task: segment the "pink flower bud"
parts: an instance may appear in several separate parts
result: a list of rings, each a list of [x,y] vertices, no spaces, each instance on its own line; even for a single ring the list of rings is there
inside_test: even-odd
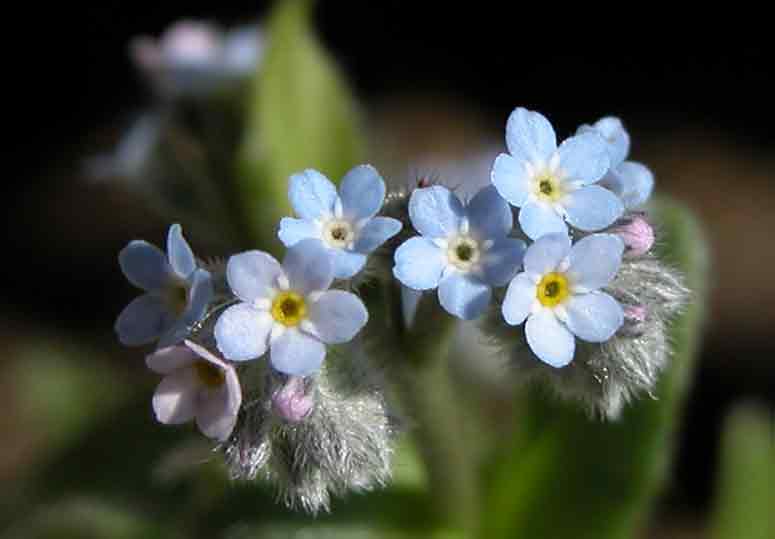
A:
[[[641,305],[624,306],[624,324],[620,330],[621,334],[631,337],[637,337],[643,334],[644,330],[644,323],[648,315],[648,311],[646,307]]]
[[[306,389],[303,377],[292,376],[287,381],[284,386],[273,393],[272,402],[274,412],[285,420],[294,423],[298,422],[305,418],[309,413],[314,405],[314,401],[312,397],[306,394]]]
[[[633,306],[628,306],[624,308],[624,315],[626,319],[635,322],[639,323],[645,321],[647,314],[647,310],[645,306],[641,305],[637,305]]]
[[[615,227],[612,232],[620,236],[626,246],[625,255],[632,256],[639,256],[644,254],[650,250],[653,245],[655,239],[653,229],[649,224],[642,216],[636,215]]]

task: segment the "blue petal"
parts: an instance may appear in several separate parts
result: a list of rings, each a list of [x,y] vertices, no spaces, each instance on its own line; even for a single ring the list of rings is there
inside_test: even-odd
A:
[[[530,202],[521,208],[518,219],[523,232],[531,239],[535,240],[545,235],[556,233],[567,234],[567,227],[562,217],[556,212],[554,208],[546,204],[541,203]]]
[[[133,240],[119,253],[119,264],[126,278],[136,287],[149,291],[162,289],[167,283],[171,276],[171,269],[164,253],[156,247],[142,240]]]
[[[172,268],[179,277],[186,280],[193,272],[196,268],[196,261],[189,245],[182,235],[182,230],[180,224],[173,224],[168,231],[167,244],[167,248],[169,263]]]
[[[253,250],[237,254],[230,257],[227,264],[226,277],[230,288],[237,297],[247,302],[252,302],[258,299],[270,298],[278,286],[278,278],[284,274],[283,269],[274,257],[262,251]]]
[[[579,128],[579,133],[582,133],[593,130],[602,136],[607,144],[611,168],[616,167],[625,160],[629,152],[630,144],[630,138],[620,119],[612,116],[600,119],[592,126],[584,125]]]
[[[570,331],[581,339],[590,342],[604,342],[611,338],[622,325],[624,320],[623,311],[619,303],[606,293],[595,291],[588,294],[573,295],[565,305],[567,315],[565,322]]]
[[[483,267],[484,280],[492,286],[504,286],[509,282],[519,269],[522,263],[526,248],[525,242],[519,239],[507,238],[501,238],[484,254]]]
[[[421,188],[414,190],[410,198],[409,207],[409,215],[414,228],[424,236],[431,238],[445,238],[459,231],[461,220],[466,214],[462,204],[456,195],[444,187],[436,185],[428,188]]]
[[[481,239],[496,239],[506,237],[513,227],[513,217],[510,206],[501,196],[496,188],[491,185],[480,190],[471,200],[466,209],[467,216],[472,230]]]
[[[593,231],[600,230],[609,226],[621,216],[624,210],[621,200],[612,192],[597,185],[591,185],[579,189],[566,196],[564,203],[567,221],[576,228],[586,231]]]
[[[340,185],[340,193],[344,216],[355,221],[362,219],[374,217],[382,207],[385,195],[385,185],[382,178],[374,167],[370,165],[360,165],[349,171],[344,177]]]
[[[587,132],[566,139],[560,146],[558,150],[560,161],[560,168],[564,171],[566,181],[577,181],[584,185],[593,183],[601,179],[609,169],[610,161],[606,144],[603,138],[597,132]]]
[[[269,336],[274,323],[271,314],[265,311],[260,311],[245,303],[239,303],[228,308],[219,316],[213,331],[217,347],[225,359],[233,361],[243,361],[250,360],[260,357],[266,352]]]
[[[559,368],[569,364],[573,358],[575,350],[575,340],[572,333],[559,321],[550,309],[542,309],[528,318],[525,327],[525,331],[528,344],[535,355],[542,361],[554,367]]]
[[[336,344],[348,342],[364,327],[368,320],[368,312],[360,298],[353,293],[341,290],[329,290],[321,295],[317,300],[309,305],[308,318],[312,325],[311,332],[323,342],[327,344]],[[306,327],[301,327],[306,331]]]
[[[473,276],[455,272],[442,279],[439,285],[438,294],[440,303],[445,310],[455,316],[464,320],[472,320],[482,315],[489,305],[491,297],[491,287]]]
[[[190,327],[182,317],[173,321],[170,327],[160,335],[157,347],[162,348],[169,347],[180,343],[189,336],[190,331]]]
[[[402,314],[404,321],[404,325],[408,330],[413,325],[419,303],[422,298],[423,292],[420,290],[416,290],[401,284],[401,304]]]
[[[211,276],[209,272],[203,269],[197,269],[193,275],[189,292],[188,305],[183,317],[187,324],[191,325],[199,321],[203,317],[210,302],[213,296],[213,284]]]
[[[322,342],[313,337],[304,334],[294,329],[289,328],[271,344],[270,359],[273,368],[280,372],[293,376],[308,376],[318,371],[326,355],[325,347]]]
[[[175,317],[167,308],[166,304],[161,297],[151,294],[143,294],[132,301],[119,315],[114,327],[121,343],[127,346],[138,346],[153,342],[173,325]]]
[[[509,153],[518,159],[532,162],[547,161],[556,148],[556,136],[551,124],[544,116],[539,113],[522,108],[516,108],[509,116],[506,129],[506,140]]]
[[[322,291],[329,288],[334,278],[334,272],[332,256],[332,251],[326,248],[321,241],[312,239],[304,239],[287,250],[283,263],[283,267],[288,278],[291,289],[303,294],[315,291]]]
[[[289,187],[289,198],[292,206],[297,216],[303,219],[313,220],[324,216],[333,214],[334,204],[337,198],[336,188],[327,178],[317,171],[312,169],[308,169],[303,172],[291,176]]]
[[[520,273],[513,279],[509,285],[504,299],[502,305],[502,313],[506,322],[511,325],[517,325],[522,324],[531,312],[533,306],[536,301],[537,285],[526,273]]]
[[[654,177],[652,172],[644,165],[640,163],[631,161],[625,161],[607,175],[599,184],[609,189],[608,183],[611,177],[616,178],[615,187],[611,190],[619,196],[627,209],[635,208],[646,202],[649,198],[653,189],[654,183]]]
[[[396,235],[402,229],[402,223],[396,219],[385,217],[374,217],[359,231],[353,247],[354,251],[366,254],[370,253],[380,246],[386,241]]]
[[[300,241],[307,238],[320,239],[320,230],[313,222],[308,220],[286,217],[281,219],[278,233],[278,237],[285,246],[289,247],[294,245]]]
[[[443,271],[447,263],[445,254],[429,239],[422,237],[413,237],[406,241],[395,252],[395,265],[393,269],[393,274],[401,283],[415,290],[425,290],[437,287]]]
[[[530,185],[531,177],[526,166],[528,162],[511,156],[507,154],[500,154],[494,162],[491,174],[491,180],[493,184],[497,189],[501,196],[514,206],[521,207],[527,202],[530,194]]]
[[[557,267],[568,255],[571,249],[571,241],[567,234],[550,234],[542,237],[529,246],[525,254],[523,263],[526,272],[536,276],[541,276],[547,273],[554,271]]]
[[[366,255],[361,253],[349,251],[344,249],[330,249],[329,251],[333,264],[333,274],[336,279],[349,279],[361,271],[365,264],[367,259]]]
[[[620,266],[625,245],[619,236],[612,234],[593,234],[578,241],[571,249],[569,256],[569,266],[567,272],[571,280],[575,292],[584,292],[601,288],[607,285],[615,276]]]

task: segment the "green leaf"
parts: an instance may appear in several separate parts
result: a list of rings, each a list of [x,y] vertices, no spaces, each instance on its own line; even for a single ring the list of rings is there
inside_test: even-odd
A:
[[[108,537],[115,539],[158,539],[183,537],[175,530],[161,525],[156,521],[144,515],[138,514],[120,505],[113,505],[97,499],[77,497],[44,507],[28,516],[24,521],[13,527],[4,536],[9,538],[68,539],[98,539]]]
[[[525,398],[525,413],[510,446],[491,467],[488,495],[484,501],[483,537],[532,537],[613,539],[634,537],[665,475],[671,450],[670,440],[681,414],[681,408],[696,351],[703,303],[705,298],[705,249],[698,225],[686,209],[674,203],[661,201],[655,207],[666,247],[663,258],[683,271],[693,292],[693,301],[681,316],[675,320],[671,333],[675,353],[655,392],[656,400],[645,397],[625,409],[622,418],[614,423],[591,420],[573,403],[559,402],[546,392],[531,391]]]
[[[267,24],[269,49],[257,75],[248,106],[247,126],[239,157],[240,194],[254,238],[269,242],[267,248],[278,247],[275,233],[279,219],[291,213],[287,197],[287,182],[290,174],[314,167],[335,182],[349,169],[360,162],[362,153],[362,138],[358,128],[357,112],[352,97],[337,68],[318,42],[311,27],[311,2],[303,0],[287,0],[278,2]]]
[[[775,418],[767,416],[765,410],[748,406],[734,411],[728,421],[723,437],[721,475],[712,536],[716,539],[765,539],[775,536],[775,521],[772,517],[772,511],[775,506],[775,443]]]

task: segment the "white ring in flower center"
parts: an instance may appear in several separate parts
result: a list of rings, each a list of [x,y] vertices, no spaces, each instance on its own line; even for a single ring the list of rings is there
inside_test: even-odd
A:
[[[322,235],[323,240],[329,247],[338,248],[344,248],[349,246],[355,239],[355,232],[352,225],[348,221],[341,219],[331,219],[323,226]]]
[[[534,193],[537,199],[553,203],[560,199],[565,193],[562,185],[556,175],[550,172],[546,172],[535,175],[533,189]]]
[[[470,236],[461,234],[449,240],[447,247],[447,257],[450,264],[462,271],[470,271],[480,260],[481,250],[478,242]]]

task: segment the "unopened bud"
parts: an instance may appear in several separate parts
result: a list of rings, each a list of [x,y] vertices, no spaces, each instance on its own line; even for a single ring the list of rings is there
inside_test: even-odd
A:
[[[624,335],[632,337],[640,336],[643,332],[644,323],[648,315],[648,311],[646,307],[642,305],[624,306],[624,323],[620,331]]]
[[[311,410],[314,404],[313,397],[306,394],[306,385],[303,377],[291,376],[281,388],[275,391],[272,397],[272,407],[275,413],[286,421],[293,423],[299,422],[307,416]]]
[[[650,250],[654,243],[655,238],[653,229],[649,223],[639,214],[629,218],[614,228],[612,232],[618,235],[624,242],[626,248],[625,255],[634,256],[640,256],[646,253]]]

